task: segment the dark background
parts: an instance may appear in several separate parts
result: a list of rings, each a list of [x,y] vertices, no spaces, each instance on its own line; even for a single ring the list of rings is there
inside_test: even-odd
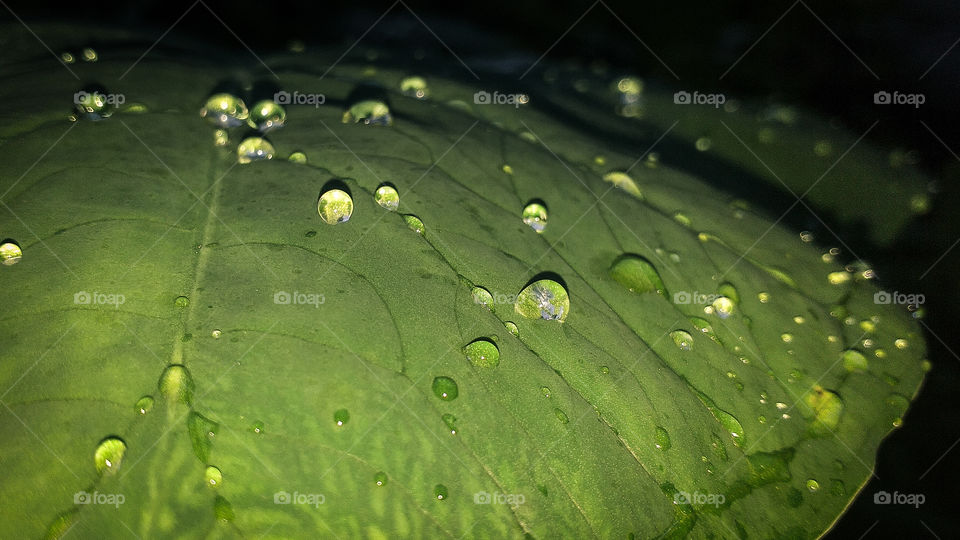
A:
[[[937,183],[932,212],[920,218],[903,240],[887,246],[875,245],[852,230],[834,229],[877,269],[884,285],[896,290],[922,292],[927,298],[927,315],[923,322],[933,368],[919,397],[900,428],[882,444],[875,477],[827,537],[834,538],[956,538],[960,453],[960,398],[956,393],[960,364],[953,338],[960,315],[960,295],[956,286],[960,247],[950,249],[960,237],[960,221],[953,219],[953,210],[960,207],[960,124],[956,113],[960,72],[960,36],[960,3],[944,0],[895,1],[887,0],[748,2],[744,1],[645,3],[634,0],[564,0],[380,3],[207,0],[203,3],[144,0],[128,6],[97,2],[54,8],[38,3],[6,2],[0,10],[0,19],[13,19],[12,12],[28,24],[52,20],[102,24],[143,31],[141,35],[158,37],[176,22],[171,36],[188,37],[247,54],[240,40],[259,54],[284,49],[295,38],[312,45],[348,48],[387,11],[361,44],[423,49],[440,54],[446,51],[431,30],[470,66],[472,60],[511,56],[534,60],[549,49],[547,60],[604,61],[615,69],[680,87],[709,89],[748,99],[777,99],[811,108],[860,132],[876,119],[880,121],[867,140],[884,148],[901,147],[919,151],[919,166]],[[877,107],[871,95],[881,89],[926,94],[923,107]],[[920,507],[874,505],[873,492],[925,493],[927,502]],[[669,71],[638,41],[637,36],[662,59]],[[945,254],[923,280],[919,276]],[[720,80],[742,54],[742,60]]]

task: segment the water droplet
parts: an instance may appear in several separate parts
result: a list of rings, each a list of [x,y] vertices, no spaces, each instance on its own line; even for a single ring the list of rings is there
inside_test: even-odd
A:
[[[610,371],[608,366],[601,366],[600,368],[600,372],[603,374],[609,374],[609,370]]]
[[[467,358],[474,366],[483,367],[495,367],[499,365],[500,357],[499,349],[492,341],[485,338],[481,338],[473,341],[464,347],[463,351]]]
[[[255,421],[251,427],[251,430],[256,434],[263,434],[264,432],[265,426],[263,422],[261,421]]]
[[[868,362],[865,356],[857,350],[847,350],[842,353],[842,357],[845,369],[849,372],[865,372],[868,368]]]
[[[374,481],[377,486],[385,486],[388,482],[388,478],[385,472],[382,471],[375,473],[374,478],[373,476]]]
[[[704,152],[710,149],[712,145],[712,140],[708,137],[699,137],[695,142],[695,148],[699,151]]]
[[[211,332],[211,336],[215,339],[219,339],[222,335],[222,331],[219,329],[215,329]]]
[[[676,222],[686,227],[692,227],[692,222],[689,217],[684,214],[680,212],[676,212],[673,217]]]
[[[401,92],[405,95],[417,98],[418,99],[426,99],[429,95],[429,90],[425,81],[422,77],[416,76],[410,76],[403,79],[400,84]]]
[[[874,355],[878,358],[885,358],[886,354],[885,350],[881,349],[877,349],[876,351],[875,349]]]
[[[340,189],[329,189],[321,195],[318,201],[318,212],[324,223],[332,225],[347,222],[352,215],[354,207],[351,196],[346,192]]]
[[[542,395],[547,398],[551,398],[551,390],[546,386],[541,386],[540,390],[541,390]]]
[[[800,234],[800,238],[802,242],[807,243],[811,243],[814,239],[814,234],[809,231],[802,231]]]
[[[767,418],[763,415],[759,415],[757,419],[758,423],[763,424],[764,424],[767,422]]]
[[[782,402],[777,402],[776,401],[775,406],[778,410],[783,410],[789,407],[788,406],[786,403]]]
[[[249,116],[249,113],[242,99],[227,93],[221,93],[210,96],[200,112],[200,116],[216,126],[223,128],[230,128],[239,126],[245,123]]]
[[[394,122],[388,106],[381,101],[371,100],[365,100],[357,103],[344,112],[342,119],[342,123],[355,123],[362,122],[367,125],[379,125],[390,126]]]
[[[849,282],[851,278],[851,276],[848,272],[844,271],[836,271],[828,274],[827,279],[830,284],[836,285],[840,285]]]
[[[96,468],[99,474],[103,474],[104,472],[115,473],[120,466],[127,447],[124,441],[116,437],[107,437],[101,441],[95,451],[94,459]]]
[[[821,157],[825,157],[830,155],[833,151],[831,143],[829,141],[821,140],[815,142],[814,148],[814,152],[817,156]]]
[[[400,200],[398,191],[392,186],[388,184],[381,184],[375,193],[375,201],[380,206],[390,211],[395,211],[398,209]]]
[[[909,345],[908,341],[905,339],[901,338],[894,340],[894,344],[896,348],[901,350],[906,349]]]
[[[0,244],[0,261],[3,265],[10,266],[19,262],[22,258],[22,249],[15,241],[7,239]]]
[[[655,442],[655,448],[666,451],[671,448],[671,442],[668,431],[664,428],[660,426],[657,426],[655,432],[654,438]]]
[[[456,418],[453,414],[446,413],[441,416],[442,420],[446,426],[450,429],[450,433],[455,435],[457,432],[455,424],[456,422]]]
[[[670,336],[678,348],[685,351],[690,351],[693,347],[693,340],[691,335],[687,332],[683,330],[676,330],[671,332],[670,331]]]
[[[109,93],[101,87],[97,86],[90,86],[75,93],[73,97],[74,108],[80,116],[89,120],[96,121],[102,120],[111,116],[117,110],[117,96]]]
[[[527,318],[534,319],[555,320],[563,323],[569,314],[570,306],[569,296],[565,288],[557,282],[550,279],[540,279],[529,284],[518,294],[515,305],[515,312]]]
[[[274,158],[275,150],[272,144],[260,137],[248,137],[241,142],[237,148],[238,163],[245,164],[260,160],[268,160]]]
[[[698,392],[698,397],[704,404],[717,420],[727,431],[731,436],[736,446],[741,447],[745,446],[745,434],[742,426],[738,420],[732,415],[718,408],[712,400],[704,394]]]
[[[442,484],[437,484],[434,489],[434,496],[439,500],[445,500],[448,496],[448,491],[446,487]]]
[[[788,333],[785,333],[780,335],[781,339],[784,343],[791,343],[793,340],[793,335]]]
[[[425,226],[423,222],[416,215],[408,214],[403,216],[405,221],[410,229],[422,235],[425,233]]]
[[[511,334],[519,338],[519,330],[517,326],[514,322],[510,321],[504,321],[504,325]]]
[[[720,296],[713,301],[710,307],[714,308],[712,312],[722,319],[728,318],[734,312],[734,302],[729,298],[725,296]]]
[[[349,413],[347,409],[340,409],[334,412],[334,421],[337,426],[342,426],[349,421],[350,417]]]
[[[708,336],[713,341],[719,342],[719,339],[716,334],[711,324],[707,320],[697,317],[690,317],[689,319],[694,326],[696,328],[702,333]]]
[[[765,292],[762,292],[758,293],[758,300],[762,303],[768,303],[770,299],[770,294]]]
[[[217,147],[226,147],[229,143],[229,135],[228,131],[222,129],[218,129],[214,131],[214,145]]]
[[[198,459],[202,462],[207,462],[212,448],[214,439],[216,434],[219,430],[219,424],[207,418],[195,411],[191,411],[187,418],[188,433],[191,441],[193,450]]]
[[[189,306],[189,298],[185,296],[178,296],[175,300],[175,306],[178,307],[185,307]]]
[[[285,109],[282,106],[271,100],[263,100],[256,103],[250,110],[248,122],[250,126],[255,128],[263,133],[283,127],[286,117]]]
[[[471,292],[474,302],[477,304],[483,305],[489,308],[493,305],[494,301],[492,294],[488,290],[484,288],[479,286],[474,286]]]
[[[874,333],[876,330],[876,325],[873,321],[869,320],[862,320],[859,325],[862,330],[867,333]]]
[[[289,162],[300,164],[305,164],[308,162],[308,158],[304,152],[297,151],[290,154],[288,158],[287,158]]]
[[[844,409],[844,404],[839,395],[818,385],[816,385],[803,396],[803,403],[813,411],[813,419],[810,428],[811,432],[816,435],[825,435],[833,432],[840,420]]]
[[[555,408],[554,412],[558,420],[563,424],[567,424],[569,421],[569,419],[565,413],[565,412],[558,408]]]
[[[206,484],[212,487],[218,487],[222,482],[222,473],[217,467],[213,466],[207,466],[205,471],[204,478]]]
[[[81,50],[81,57],[84,61],[89,62],[96,62],[98,59],[98,53],[92,48],[88,47]]]
[[[313,230],[309,230],[311,231],[308,231],[303,235],[307,238],[312,238],[316,236],[317,234],[317,232]]]
[[[191,375],[185,366],[179,364],[175,364],[167,367],[161,375],[158,383],[158,387],[161,395],[168,400],[181,402],[189,405],[192,400],[194,389],[194,383]]]
[[[614,261],[609,270],[611,277],[630,291],[640,294],[654,292],[667,298],[667,292],[659,273],[651,263],[644,258],[637,255],[625,254],[620,256]]]
[[[71,64],[75,63],[75,58],[72,53],[68,52],[63,52],[60,56],[61,60],[66,64]]]
[[[136,402],[135,407],[135,411],[140,414],[145,414],[151,410],[154,404],[154,397],[147,395],[142,397]]]
[[[711,434],[711,450],[716,458],[722,461],[728,461],[728,455],[724,444],[723,443],[722,439],[715,434]]]
[[[806,485],[807,489],[811,492],[815,492],[819,490],[820,489],[820,485],[819,484],[816,480],[811,478],[806,481]]]
[[[542,233],[546,227],[547,221],[547,207],[541,202],[530,201],[525,207],[522,212],[522,221],[538,233]]]
[[[643,195],[641,191],[634,180],[624,172],[613,171],[608,173],[603,176],[603,180],[612,184],[617,188],[623,190],[637,198],[642,199]]]
[[[228,522],[232,522],[235,518],[235,514],[231,505],[228,500],[223,497],[218,495],[214,501],[214,511],[217,521]]]
[[[444,376],[438,376],[433,380],[432,387],[433,393],[439,398],[446,401],[454,400],[458,395],[458,388],[456,382],[451,378]]]

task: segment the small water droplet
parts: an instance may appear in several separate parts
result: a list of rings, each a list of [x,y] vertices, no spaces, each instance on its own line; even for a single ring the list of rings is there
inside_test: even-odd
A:
[[[685,351],[690,351],[693,347],[693,340],[691,335],[687,332],[683,330],[676,330],[671,332],[670,331],[670,336],[678,348]]]
[[[555,408],[554,412],[558,420],[563,424],[567,424],[569,421],[569,419],[565,413],[565,412],[558,408]]]
[[[758,293],[758,300],[762,303],[768,303],[770,299],[770,294],[765,292],[762,292]]]
[[[429,90],[426,82],[422,77],[416,76],[410,76],[403,79],[400,84],[401,92],[405,95],[420,99],[426,99],[429,95]]]
[[[323,222],[330,225],[334,225],[346,222],[351,218],[353,212],[354,206],[351,196],[347,192],[340,189],[329,189],[321,195],[318,201],[318,212]]]
[[[229,143],[229,135],[228,131],[221,129],[215,130],[213,135],[214,143],[215,147],[226,147]]]
[[[842,353],[842,357],[845,369],[849,372],[865,372],[868,368],[868,362],[865,356],[857,350],[847,350]]]
[[[448,496],[448,491],[446,487],[442,484],[437,484],[434,489],[434,496],[439,500],[445,500]]]
[[[390,211],[396,211],[399,206],[400,200],[398,191],[392,186],[388,184],[381,184],[375,193],[375,201],[380,206]]]
[[[248,120],[248,124],[263,133],[283,127],[286,117],[285,109],[282,106],[271,100],[263,100],[258,102],[251,108]]]
[[[175,300],[175,306],[178,307],[185,307],[189,306],[189,298],[185,296],[178,296]]]
[[[514,322],[510,321],[504,321],[504,325],[511,334],[519,338],[519,330],[517,326]]]
[[[457,431],[455,424],[456,422],[456,418],[453,414],[446,413],[441,416],[441,418],[444,423],[449,429],[451,434],[456,435]]]
[[[416,215],[408,214],[403,216],[406,223],[410,229],[422,235],[425,233],[425,226],[422,220],[420,220]]]
[[[894,340],[894,344],[896,348],[901,350],[906,349],[909,345],[908,341],[905,339],[901,338]]]
[[[382,471],[375,473],[374,478],[373,476],[374,481],[377,486],[385,486],[388,482],[388,478],[385,472]]]
[[[19,262],[22,258],[22,250],[18,243],[12,240],[8,239],[0,243],[0,261],[3,265],[10,266]]]
[[[524,208],[522,212],[522,221],[538,233],[543,233],[547,224],[547,208],[542,202],[534,201],[530,201]]]
[[[815,492],[819,490],[820,486],[817,480],[811,478],[806,481],[806,485],[807,489],[811,492]]]
[[[347,409],[339,409],[333,414],[334,421],[337,426],[342,426],[348,422],[350,418],[349,413]]]
[[[680,212],[676,212],[673,217],[674,221],[688,228],[692,226],[692,222],[689,217],[684,214]]]
[[[287,158],[289,162],[300,164],[305,164],[308,162],[308,158],[304,152],[297,151],[290,154]]]
[[[251,427],[251,430],[256,434],[263,434],[265,427],[264,423],[261,421],[255,421]]]
[[[490,340],[485,338],[481,338],[473,341],[464,347],[463,351],[467,358],[474,366],[483,367],[495,367],[499,365],[500,359],[500,355],[498,347]]]
[[[551,390],[546,386],[541,386],[540,390],[541,390],[542,395],[547,398],[551,398]]]
[[[768,421],[767,420],[766,416],[763,415],[759,415],[757,419],[758,423],[763,424],[764,424]]]
[[[438,376],[433,380],[432,387],[433,393],[439,398],[446,401],[454,400],[458,395],[458,387],[455,381],[451,378],[444,376]]]
[[[820,140],[815,142],[814,148],[814,152],[817,156],[822,157],[828,156],[833,152],[831,142],[823,140]]]
[[[135,411],[140,414],[145,414],[151,410],[154,404],[154,397],[147,395],[142,397],[136,402],[135,407]]]
[[[222,482],[222,473],[217,467],[213,466],[207,466],[204,475],[205,483],[211,487],[218,487]]]
[[[728,461],[728,455],[724,444],[723,443],[722,439],[715,434],[711,434],[711,451],[716,458],[722,461]]]
[[[630,291],[640,294],[654,292],[667,298],[667,292],[660,276],[655,267],[644,258],[637,255],[625,254],[618,257],[612,264],[609,270],[611,277]]]
[[[125,452],[127,448],[124,441],[116,437],[107,437],[101,441],[95,451],[94,458],[96,469],[98,473],[102,474],[106,472],[111,473],[115,473],[120,466]]]
[[[614,171],[608,173],[603,176],[603,180],[612,184],[616,187],[640,199],[644,198],[642,192],[635,182],[630,176],[623,172]]]
[[[275,152],[273,145],[266,140],[260,137],[248,137],[241,142],[237,148],[238,163],[243,164],[248,164],[254,161],[273,159]]]
[[[81,57],[84,61],[89,62],[96,62],[98,59],[98,53],[92,48],[88,47],[81,50]]]
[[[194,389],[194,383],[191,375],[185,366],[179,364],[175,364],[167,367],[161,375],[158,383],[158,387],[161,395],[168,400],[181,402],[189,405],[192,400]]]
[[[600,372],[603,374],[609,374],[610,371],[608,366],[601,366],[600,368]]]
[[[219,329],[216,329],[212,330],[211,335],[214,339],[219,339],[222,335],[222,331]]]
[[[844,404],[839,395],[818,385],[814,385],[803,397],[803,402],[813,412],[813,416],[810,431],[816,435],[824,435],[833,433],[841,418],[844,410]]]
[[[366,100],[356,103],[343,113],[342,123],[357,123],[362,122],[367,125],[379,125],[390,126],[393,122],[393,118],[388,106],[381,101],[373,100]]]
[[[656,448],[665,451],[671,448],[671,442],[669,434],[667,430],[661,426],[657,426],[655,430],[654,439]]]
[[[474,286],[471,292],[473,300],[476,304],[482,305],[488,308],[493,305],[494,301],[492,294],[485,288],[478,286]]]
[[[242,99],[227,93],[221,93],[210,96],[200,112],[200,116],[212,124],[221,128],[230,128],[239,126],[245,123],[249,116],[248,110]]]
[[[836,285],[840,285],[849,282],[851,278],[851,274],[845,271],[836,271],[828,274],[827,279],[830,284]]]
[[[696,150],[703,152],[709,150],[712,146],[712,140],[708,137],[699,137],[695,142],[695,146]]]
[[[788,333],[785,333],[780,335],[781,339],[784,343],[791,343],[793,340],[793,335]]]
[[[76,60],[73,54],[69,52],[65,52],[61,53],[60,57],[63,63],[67,64],[71,64],[75,63]]]
[[[309,231],[308,231],[303,235],[307,238],[312,238],[316,236],[318,231],[312,230]]]
[[[570,310],[570,303],[568,294],[565,288],[557,282],[550,279],[540,279],[529,284],[518,294],[515,305],[515,311],[526,318],[535,319],[555,320],[562,323],[566,320]]]

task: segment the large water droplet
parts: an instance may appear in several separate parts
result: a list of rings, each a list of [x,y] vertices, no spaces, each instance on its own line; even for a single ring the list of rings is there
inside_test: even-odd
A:
[[[207,466],[205,472],[204,476],[205,482],[208,486],[216,488],[220,486],[222,482],[222,473],[217,467],[213,466]]]
[[[154,398],[148,395],[142,397],[136,402],[135,407],[135,411],[140,414],[145,414],[151,410],[154,404]]]
[[[101,441],[95,451],[94,459],[96,468],[99,474],[107,473],[115,473],[120,466],[127,447],[124,441],[116,437],[107,437]]]
[[[656,448],[662,450],[668,450],[671,446],[671,442],[668,431],[664,428],[660,426],[657,426],[655,432],[654,439]]]
[[[816,385],[803,396],[803,403],[813,412],[813,418],[810,427],[810,432],[815,435],[825,435],[833,432],[840,420],[844,409],[844,403],[837,394],[818,385]]]
[[[408,214],[403,216],[405,221],[410,229],[422,235],[425,233],[425,226],[422,220],[420,220],[416,215]]]
[[[720,296],[713,301],[711,305],[715,314],[722,319],[728,318],[734,312],[734,302],[729,298],[724,296]]]
[[[388,477],[385,472],[382,471],[375,473],[374,478],[373,476],[374,481],[377,486],[385,486],[388,482]]]
[[[454,400],[458,395],[458,387],[455,381],[451,378],[444,376],[438,376],[433,380],[432,387],[433,393],[439,398],[446,401]]]
[[[483,305],[489,308],[493,305],[494,301],[492,294],[485,288],[478,286],[474,286],[471,292],[473,300],[476,304]]]
[[[308,158],[304,152],[297,151],[290,154],[287,159],[290,162],[298,164],[305,164],[308,162]]]
[[[263,100],[256,103],[250,111],[248,123],[262,133],[281,128],[285,124],[286,114],[284,108],[273,101],[269,100]]]
[[[541,279],[528,285],[519,293],[515,305],[515,311],[526,318],[535,319],[556,320],[562,323],[567,318],[570,308],[569,296],[565,288],[557,282],[550,279]]]
[[[410,76],[403,79],[400,84],[401,92],[405,95],[417,98],[418,99],[426,99],[429,95],[429,90],[426,82],[422,77],[416,76]]]
[[[245,164],[260,160],[268,160],[274,158],[275,150],[272,144],[260,137],[248,137],[241,142],[237,148],[238,163]]]
[[[192,411],[187,418],[188,433],[190,437],[194,453],[201,462],[207,462],[212,448],[214,438],[219,429],[219,424],[205,417],[196,411]]]
[[[670,336],[676,345],[676,346],[685,351],[690,351],[693,346],[693,340],[691,335],[687,332],[683,330],[677,330],[670,332]]]
[[[348,422],[350,418],[349,413],[347,409],[339,409],[333,414],[334,421],[337,426],[342,426]]]
[[[318,201],[318,212],[324,223],[332,225],[347,222],[353,214],[354,205],[351,196],[346,192],[340,189],[329,189],[322,194]]]
[[[865,372],[868,368],[868,362],[865,356],[857,350],[847,350],[842,353],[842,357],[845,369],[849,372]]]
[[[8,239],[0,243],[0,261],[3,265],[10,266],[19,262],[22,257],[22,249],[15,241]]]
[[[383,185],[379,186],[375,194],[375,201],[380,206],[390,211],[395,211],[398,209],[400,201],[399,194],[393,186],[384,183]]]
[[[366,100],[356,103],[343,113],[342,123],[355,123],[362,122],[368,125],[383,125],[387,126],[392,125],[393,119],[388,106],[384,102],[373,100]]]
[[[200,116],[214,125],[223,128],[227,128],[236,127],[245,123],[249,116],[247,108],[242,99],[227,93],[215,94],[209,98],[204,106],[200,111]]]
[[[538,233],[542,233],[545,229],[547,222],[547,207],[540,201],[530,201],[524,208],[522,212],[522,221]]]
[[[651,263],[642,257],[631,254],[625,254],[620,256],[614,261],[609,270],[611,277],[632,292],[639,293],[655,292],[667,298],[666,289],[658,272]]]
[[[168,400],[181,402],[189,405],[192,400],[194,389],[194,383],[191,375],[185,366],[179,364],[175,364],[167,367],[161,375],[158,384],[159,390],[162,396]]]
[[[612,184],[617,188],[621,189],[634,196],[640,199],[644,198],[641,191],[634,180],[630,176],[623,172],[614,171],[608,173],[603,176],[603,180]]]
[[[469,361],[474,365],[480,367],[496,367],[499,363],[500,354],[497,346],[490,340],[482,338],[473,341],[464,347],[463,351]]]

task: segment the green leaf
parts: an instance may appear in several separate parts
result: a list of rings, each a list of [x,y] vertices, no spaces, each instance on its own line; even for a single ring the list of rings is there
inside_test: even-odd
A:
[[[278,81],[250,57],[239,67],[158,49],[118,80],[138,55],[106,46],[122,37],[99,33],[100,61],[69,66],[84,80],[98,81],[142,106],[100,120],[67,121],[78,82],[43,50],[34,57],[35,39],[20,27],[5,27],[0,154],[0,235],[18,242],[23,258],[0,268],[6,288],[0,356],[0,464],[5,472],[0,537],[108,537],[129,532],[143,538],[254,537],[258,538],[341,537],[817,537],[833,523],[870,476],[879,443],[900,421],[922,381],[925,343],[903,306],[874,303],[875,283],[849,272],[767,214],[684,169],[684,159],[631,167],[656,123],[622,118],[595,105],[585,125],[569,91],[536,82],[528,105],[474,104],[477,85],[348,57],[321,79],[340,51],[266,57]],[[231,130],[225,148],[198,112],[221,81],[239,73],[248,80],[272,80],[288,92],[323,92],[326,104],[287,106],[285,126],[268,134],[275,158],[236,164],[243,128]],[[391,122],[364,124],[352,96],[360,82],[380,84]],[[348,219],[322,219],[317,204],[332,179],[352,200]],[[540,233],[523,222],[522,208],[533,199],[549,205],[549,221]],[[400,192],[398,213],[378,204],[374,195],[386,183]],[[430,94],[404,95],[400,82],[413,74],[424,77]],[[57,50],[68,47],[55,26],[37,30]],[[630,184],[605,182],[609,172],[629,174]],[[597,89],[596,104],[616,98]],[[614,141],[591,127],[623,134]],[[651,104],[666,94],[647,92]]]

